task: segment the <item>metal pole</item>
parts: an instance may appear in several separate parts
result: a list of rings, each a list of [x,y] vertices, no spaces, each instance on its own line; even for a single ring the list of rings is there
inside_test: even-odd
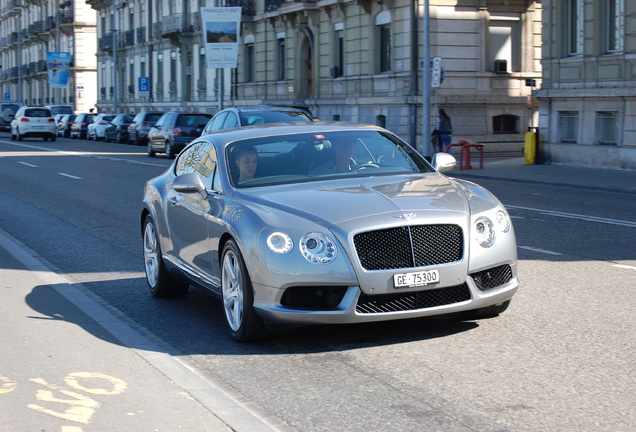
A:
[[[112,34],[113,56],[112,54],[113,64],[113,114],[118,114],[118,88],[117,65],[117,40],[116,17],[116,11],[117,9],[116,0],[112,0],[112,23],[111,28]]]
[[[23,92],[22,83],[22,72],[21,39],[21,24],[20,20],[21,16],[21,10],[19,10],[17,16],[18,24],[17,22],[18,40],[17,59],[16,63],[18,68],[18,101],[23,103],[23,99],[22,90]]]
[[[60,30],[61,21],[62,17],[62,14],[60,10],[60,1],[56,0],[55,5],[56,15],[56,19],[57,23],[55,27],[55,49],[58,53],[61,51]],[[61,103],[61,96],[62,88],[53,89],[53,96],[54,94],[53,102],[57,104]]]
[[[423,115],[422,140],[422,144],[419,150],[424,156],[432,156],[431,146],[430,103],[431,79],[430,66],[431,62],[430,47],[429,0],[424,0],[423,27],[423,42],[424,54],[423,63],[423,92],[422,109]]]

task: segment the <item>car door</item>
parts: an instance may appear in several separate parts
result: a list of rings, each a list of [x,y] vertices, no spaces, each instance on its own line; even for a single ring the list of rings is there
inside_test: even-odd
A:
[[[222,210],[222,206],[217,194],[211,192],[213,177],[216,172],[216,154],[212,145],[206,141],[201,141],[190,146],[178,156],[175,166],[177,176],[189,173],[194,173],[201,179],[206,189],[206,193],[188,192],[181,193],[173,189],[169,192],[166,210],[166,216],[170,229],[173,248],[172,252],[181,264],[200,275],[212,286],[218,286],[218,278],[214,269],[218,268],[216,261],[216,248],[212,244],[218,245],[218,234],[215,242],[210,241],[210,225],[218,227]]]

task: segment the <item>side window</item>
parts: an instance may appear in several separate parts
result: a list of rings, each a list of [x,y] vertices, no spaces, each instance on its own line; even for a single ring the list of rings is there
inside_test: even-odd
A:
[[[233,113],[231,112],[229,113],[228,113],[227,117],[223,125],[223,129],[230,129],[235,128],[240,126],[239,123],[237,116]]]
[[[209,133],[214,132],[221,130],[224,121],[227,116],[227,111],[226,113],[222,113],[216,116],[210,126],[206,128],[205,133]]]
[[[194,173],[198,175],[207,189],[220,190],[219,182],[217,174],[217,161],[216,152],[213,146],[208,141],[200,141],[189,146],[180,154],[176,163],[175,174],[180,175],[188,173]]]
[[[162,127],[165,121],[166,116],[164,115],[156,122],[155,127],[159,128]]]

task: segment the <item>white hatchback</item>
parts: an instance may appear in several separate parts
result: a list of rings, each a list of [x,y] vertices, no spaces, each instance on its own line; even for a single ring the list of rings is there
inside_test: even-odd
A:
[[[45,141],[55,141],[57,136],[57,125],[54,118],[51,113],[50,109],[45,107],[28,107],[21,107],[16,113],[14,118],[11,122],[10,127],[11,139],[20,141],[25,137],[41,137]]]

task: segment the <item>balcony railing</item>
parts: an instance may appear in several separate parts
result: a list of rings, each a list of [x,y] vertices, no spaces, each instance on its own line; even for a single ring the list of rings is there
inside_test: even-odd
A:
[[[142,44],[146,42],[146,27],[140,27],[136,29],[136,36],[137,44]]]
[[[230,7],[242,7],[242,16],[254,16],[256,13],[255,0],[225,0],[225,6]],[[266,0],[266,5],[268,1]],[[277,2],[280,3],[280,0]]]
[[[184,30],[186,18],[186,15],[182,14],[174,14],[174,15],[163,17],[161,21],[161,35],[165,36],[180,32]]]

